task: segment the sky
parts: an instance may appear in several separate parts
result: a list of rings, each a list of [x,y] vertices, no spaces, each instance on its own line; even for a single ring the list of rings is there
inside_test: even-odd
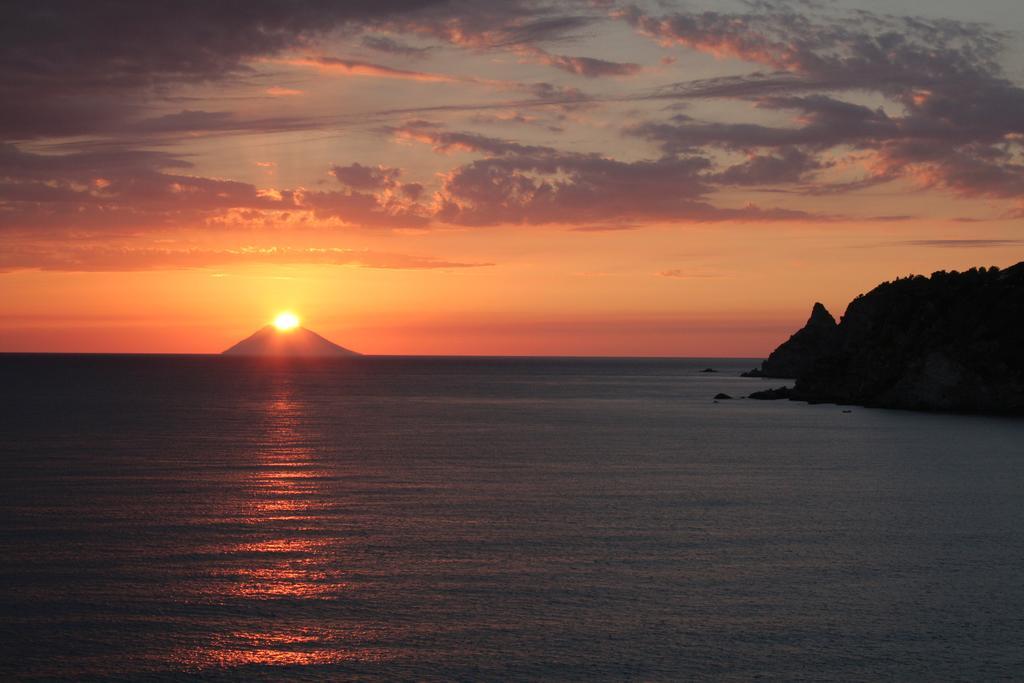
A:
[[[839,317],[850,299],[887,279],[945,269],[1011,265],[1024,259],[1024,16],[1018,0],[774,0],[617,2],[610,0],[439,0],[170,2],[40,1],[5,4],[0,33],[0,351],[216,353],[290,309],[310,328],[351,349],[376,354],[764,356],[805,321],[815,300]]]

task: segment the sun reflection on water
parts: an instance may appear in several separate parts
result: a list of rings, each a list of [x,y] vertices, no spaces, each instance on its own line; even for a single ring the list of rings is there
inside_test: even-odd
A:
[[[367,650],[352,642],[359,631],[327,633],[317,630],[315,605],[320,601],[335,599],[351,592],[352,586],[337,563],[339,539],[323,531],[324,512],[330,505],[325,487],[332,474],[318,462],[307,406],[294,397],[286,378],[264,405],[260,417],[260,432],[252,456],[252,463],[238,472],[239,484],[250,493],[236,517],[244,530],[238,539],[221,547],[216,556],[225,560],[209,572],[220,590],[207,598],[219,604],[228,604],[288,600],[309,624],[296,626],[294,615],[287,626],[261,621],[257,630],[249,619],[247,628],[213,633],[205,645],[181,652],[174,658],[190,670],[258,665],[317,665],[381,659],[381,653]]]
[[[294,629],[274,631],[239,631],[214,637],[207,648],[201,648],[183,653],[179,661],[187,670],[200,671],[215,668],[225,669],[249,666],[310,666],[334,664],[349,662],[383,662],[386,658],[384,652],[377,649],[324,647],[342,638],[341,634],[313,629]]]

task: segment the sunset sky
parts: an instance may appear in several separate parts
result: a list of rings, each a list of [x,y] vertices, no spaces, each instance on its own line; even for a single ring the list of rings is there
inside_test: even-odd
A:
[[[0,351],[219,352],[289,309],[320,334],[363,353],[708,356],[763,356],[801,324],[817,299],[838,316],[853,296],[896,276],[978,265],[1007,266],[1024,259],[1024,19],[1020,0],[761,0],[660,2],[361,0],[350,2],[42,2],[7,6],[0,37]]]

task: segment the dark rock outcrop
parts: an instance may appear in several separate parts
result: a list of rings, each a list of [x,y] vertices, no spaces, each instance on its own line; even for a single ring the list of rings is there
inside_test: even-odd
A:
[[[1024,262],[1007,269],[983,268],[960,272],[935,272],[931,277],[913,276],[882,284],[851,302],[842,319],[830,334],[824,321],[818,325],[820,339],[831,338],[827,344],[792,344],[808,328],[804,328],[771,355],[786,362],[770,366],[794,371],[796,381],[791,397],[801,400],[923,410],[1014,414],[1024,414]]]
[[[730,395],[725,393],[720,393],[714,396],[715,401],[716,400],[731,400],[734,398]]]
[[[771,400],[794,399],[793,389],[790,387],[780,387],[778,388],[764,390],[751,393],[747,398],[759,400]]]
[[[815,303],[810,316],[805,326],[794,334],[774,351],[762,364],[761,369],[754,369],[742,375],[748,377],[786,378],[791,379],[804,375],[818,359],[832,350],[836,342],[838,326],[834,318],[821,303]]]

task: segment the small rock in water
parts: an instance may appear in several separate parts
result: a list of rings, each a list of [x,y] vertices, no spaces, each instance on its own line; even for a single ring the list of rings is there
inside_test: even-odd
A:
[[[716,400],[731,400],[734,398],[733,397],[727,394],[723,393],[719,393],[713,398]]]
[[[780,387],[778,388],[765,390],[751,393],[748,398],[760,400],[774,400],[789,399],[793,397],[793,389],[789,387]]]
[[[702,370],[701,373],[714,373],[718,372],[718,371],[712,368],[709,367]]]

